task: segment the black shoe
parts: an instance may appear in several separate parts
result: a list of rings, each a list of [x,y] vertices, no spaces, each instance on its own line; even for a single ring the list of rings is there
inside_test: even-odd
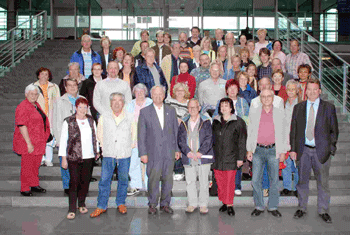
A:
[[[168,206],[161,206],[160,209],[161,212],[165,212],[171,214],[175,213],[174,212],[172,208]]]
[[[234,212],[233,206],[228,206],[227,208],[227,212],[229,216],[234,216],[235,214],[235,210]]]
[[[98,180],[96,178],[92,177],[90,178],[90,182],[96,182]]]
[[[280,193],[281,196],[290,196],[292,191],[291,191],[287,189],[283,189]]]
[[[305,214],[306,216],[306,212],[301,210],[297,210],[294,215],[293,218],[298,219],[302,218]]]
[[[99,166],[99,163],[96,161],[93,162],[93,167],[98,166]]]
[[[69,189],[64,189],[64,194],[69,195]]]
[[[276,209],[276,210],[269,211],[268,209],[268,213],[270,213],[275,217],[282,217],[281,213]]]
[[[248,174],[247,173],[243,173],[242,176],[242,180],[251,180],[252,177]]]
[[[319,214],[320,217],[327,223],[332,223],[332,220],[329,214],[327,213],[323,213],[325,214]]]
[[[42,193],[46,193],[46,189],[43,188],[39,186],[35,186],[37,187],[31,187],[31,191],[36,192]]]
[[[33,195],[31,191],[23,191],[25,192],[20,192],[22,196],[26,196],[26,197],[30,196],[34,196]]]
[[[262,214],[263,213],[265,212],[257,209],[254,209],[252,213],[251,212],[251,216],[256,217]]]
[[[148,213],[154,215],[157,213],[157,208],[153,206],[149,206]]]
[[[226,204],[222,204],[224,205],[220,207],[219,210],[220,212],[224,212],[227,211],[228,208]]]

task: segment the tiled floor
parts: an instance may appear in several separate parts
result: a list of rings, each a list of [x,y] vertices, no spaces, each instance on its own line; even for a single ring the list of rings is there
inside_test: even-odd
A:
[[[326,224],[317,216],[315,207],[309,208],[307,217],[299,220],[292,219],[296,208],[279,208],[283,218],[276,219],[271,215],[266,212],[257,218],[251,218],[250,214],[253,208],[237,207],[235,217],[230,217],[225,213],[219,213],[217,208],[210,208],[209,214],[205,215],[201,215],[198,213],[186,214],[183,209],[176,209],[174,215],[164,214],[158,214],[154,216],[148,214],[146,209],[137,209],[129,208],[127,215],[121,215],[113,208],[109,210],[98,218],[91,219],[88,214],[77,214],[76,219],[72,221],[65,219],[67,209],[57,208],[28,208],[0,207],[0,234],[12,235],[19,234],[25,234],[32,235],[43,234],[47,235],[54,234],[192,234],[263,234],[350,234],[350,206],[345,207],[331,207],[331,213],[333,220],[333,224]],[[89,208],[89,213],[93,211],[94,208]]]

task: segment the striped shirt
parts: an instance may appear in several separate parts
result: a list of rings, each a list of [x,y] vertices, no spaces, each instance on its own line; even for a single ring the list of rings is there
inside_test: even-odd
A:
[[[92,73],[92,58],[91,49],[90,52],[84,52],[82,48],[82,52],[84,63],[84,74],[85,78],[88,78]]]
[[[312,64],[308,55],[302,52],[298,52],[298,53],[294,55],[292,54],[288,54],[286,57],[285,65],[287,73],[289,73],[294,79],[298,79],[298,67],[303,64],[307,64],[311,66],[312,70],[313,69]]]

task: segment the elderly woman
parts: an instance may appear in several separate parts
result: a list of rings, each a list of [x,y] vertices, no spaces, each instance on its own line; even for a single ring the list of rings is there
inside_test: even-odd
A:
[[[113,52],[110,48],[111,44],[111,41],[108,36],[103,36],[100,41],[101,49],[98,53],[100,55],[102,63],[103,74],[106,75],[107,75],[107,71],[106,70],[109,62],[113,60]]]
[[[247,43],[247,48],[249,51],[250,56],[250,60],[257,66],[259,66],[261,63],[260,58],[258,53],[255,53],[255,44],[254,40],[248,40]]]
[[[137,193],[142,189],[147,190],[147,177],[145,169],[146,169],[146,164],[141,163],[137,146],[137,142],[135,144],[136,147],[132,149],[130,164],[129,173],[130,178],[128,192],[127,190],[127,195],[131,196]],[[148,90],[146,86],[142,83],[138,83],[138,84],[134,86],[132,91],[135,98],[125,107],[128,112],[133,114],[135,124],[137,127],[138,119],[140,114],[140,110],[145,107],[150,105],[153,103],[152,99],[148,98]]]
[[[200,67],[199,61],[201,53],[201,49],[200,46],[197,45],[193,47],[192,50],[194,57],[194,58],[189,60],[188,63],[189,69],[188,73],[191,73],[192,70],[196,68]]]
[[[255,44],[255,48],[254,52],[256,53],[260,53],[259,52],[261,48],[266,48],[268,46],[269,42],[266,40],[267,30],[262,28],[263,29],[259,29],[257,32],[258,38],[260,40],[256,43]]]
[[[26,99],[17,106],[15,113],[15,128],[13,142],[13,151],[21,156],[21,171],[20,175],[21,183],[21,194],[24,196],[33,196],[32,192],[46,193],[45,189],[39,186],[39,169],[42,157],[45,153],[45,147],[50,135],[50,125],[47,117],[37,101],[40,92],[37,86],[30,84],[25,89],[25,95]]]
[[[121,79],[129,83],[131,89],[133,89],[134,83],[133,76],[134,78],[135,71],[135,67],[134,58],[131,53],[126,53],[123,59],[122,64],[122,69],[120,69],[118,76]]]
[[[285,66],[286,56],[284,52],[282,50],[282,42],[279,40],[275,40],[272,44],[272,49],[273,49],[271,53],[271,58],[270,56],[271,61],[275,58],[276,58],[280,59],[282,66],[283,71],[285,71]]]
[[[194,97],[195,92],[196,88],[196,82],[195,77],[189,74],[188,69],[188,65],[186,61],[181,61],[179,66],[180,74],[173,77],[171,81],[170,95],[173,96],[173,92],[174,86],[178,83],[183,83],[187,85],[190,93],[190,99]]]
[[[79,72],[80,70],[80,66],[78,62],[72,62],[68,64],[69,74],[64,77],[60,82],[59,87],[61,96],[62,96],[66,93],[65,84],[65,80],[69,78],[76,80],[78,83],[78,88],[80,89],[82,85],[82,83],[86,78]]]
[[[210,38],[207,36],[206,36],[202,38],[200,46],[202,51],[200,52],[203,53],[204,53],[208,55],[210,59],[210,61],[214,61],[216,58],[216,54],[214,50],[212,50],[212,47]]]
[[[172,97],[168,96],[165,101],[165,103],[175,108],[179,123],[180,124],[183,118],[188,115],[188,103],[190,95],[189,90],[187,85],[183,83],[177,83],[173,88],[173,95]],[[183,179],[184,177],[184,168],[181,162],[181,159],[175,161],[174,170],[175,175],[174,176],[174,180],[179,181]]]
[[[116,47],[113,51],[113,60],[118,62],[119,68],[120,69],[122,69],[123,65],[122,63],[125,55],[126,54],[126,50],[122,47]]]
[[[257,92],[248,84],[249,78],[249,77],[248,73],[244,72],[242,72],[238,74],[239,88],[239,95],[245,99],[248,103],[250,107],[251,100],[257,97]]]
[[[226,71],[223,77],[223,79],[227,80],[232,79],[237,79],[238,75],[241,71],[241,58],[237,55],[233,55],[231,59],[232,63],[232,67],[229,71],[228,74]]]
[[[218,198],[223,204],[218,211],[222,212],[227,211],[228,215],[234,216],[235,212],[233,208],[233,202],[235,191],[235,177],[237,169],[241,167],[246,154],[246,147],[247,131],[245,122],[241,118],[234,114],[235,112],[233,101],[229,98],[224,98],[220,100],[219,107],[219,115],[214,117],[212,126],[214,143],[213,145],[215,160],[212,166],[218,186]]]
[[[32,84],[39,88],[39,96],[37,101],[42,108],[46,116],[50,119],[52,118],[52,111],[54,102],[60,97],[60,93],[59,88],[56,84],[52,83],[51,82],[53,78],[50,70],[42,67],[37,70],[36,74],[38,79],[38,81]],[[53,156],[53,148],[55,145],[55,140],[53,137],[46,145],[46,150],[41,162],[41,165],[45,165],[49,167],[53,166],[52,160]],[[50,121],[50,129],[52,133],[52,124]]]
[[[280,194],[282,196],[290,196],[292,195],[297,196],[296,186],[298,182],[299,178],[298,172],[298,168],[296,168],[295,162],[291,158],[286,156],[285,165],[287,166],[282,170],[283,182],[283,189]],[[286,89],[288,97],[287,101],[285,103],[285,114],[286,126],[289,127],[291,124],[293,109],[295,105],[302,101],[300,91],[300,83],[294,80],[289,80],[286,85]],[[286,135],[289,136],[290,132],[290,128],[287,128],[286,131]],[[289,139],[287,137],[288,149],[290,149]],[[292,173],[295,175],[292,177]]]
[[[66,219],[74,219],[77,207],[77,200],[78,204],[79,212],[83,214],[87,213],[88,211],[85,204],[85,200],[89,189],[89,184],[91,176],[93,163],[99,156],[99,147],[96,136],[96,125],[92,116],[88,115],[88,100],[84,98],[78,98],[75,103],[76,113],[66,118],[63,123],[62,128],[59,151],[59,156],[62,156],[62,160],[61,165],[63,169],[69,169],[70,178],[69,187],[69,211]]]

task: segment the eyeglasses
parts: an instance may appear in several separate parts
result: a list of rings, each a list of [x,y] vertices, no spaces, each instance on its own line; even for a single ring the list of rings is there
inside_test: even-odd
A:
[[[262,96],[260,95],[261,98],[264,99],[272,98],[274,96],[272,95]]]

